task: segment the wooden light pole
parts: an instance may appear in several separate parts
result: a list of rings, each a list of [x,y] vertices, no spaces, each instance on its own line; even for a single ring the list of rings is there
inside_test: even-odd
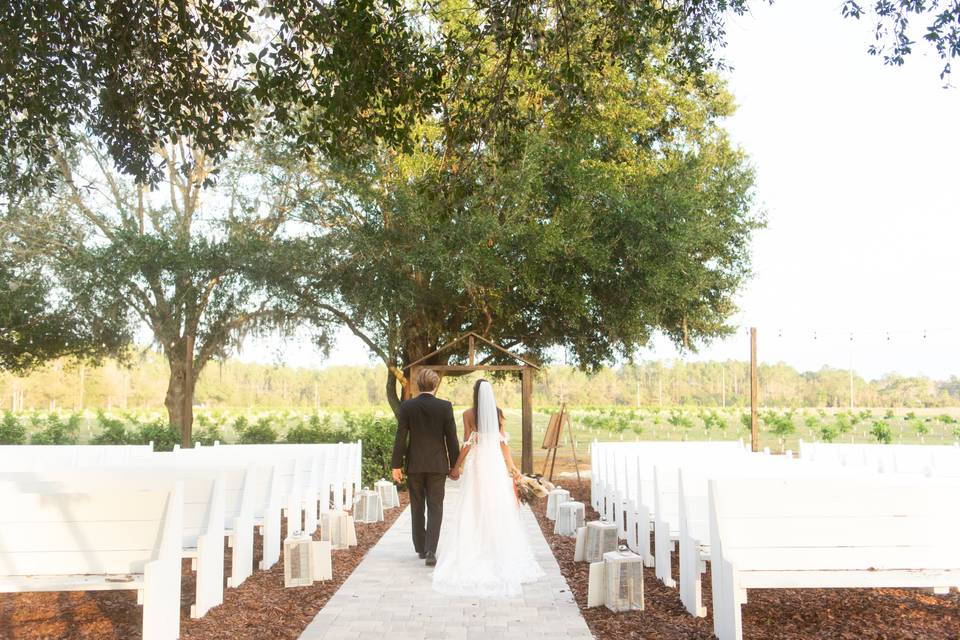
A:
[[[751,389],[750,393],[751,407],[751,448],[753,452],[759,451],[758,424],[758,383],[757,360],[757,331],[755,327],[750,327],[750,367]]]

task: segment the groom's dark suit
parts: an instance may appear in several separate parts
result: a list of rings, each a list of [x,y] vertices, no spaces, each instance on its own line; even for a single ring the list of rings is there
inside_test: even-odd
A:
[[[392,468],[399,469],[406,467],[412,517],[414,548],[419,553],[435,553],[441,526],[446,475],[459,456],[459,445],[455,420],[451,403],[437,398],[431,393],[422,394],[401,404],[398,411],[398,425],[392,459]],[[426,523],[424,516],[425,505],[427,512]]]

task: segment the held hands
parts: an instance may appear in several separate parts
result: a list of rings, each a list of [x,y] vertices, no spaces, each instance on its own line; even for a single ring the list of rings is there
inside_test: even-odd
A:
[[[392,469],[392,477],[395,483],[403,483],[403,474],[402,469]]]
[[[460,470],[457,468],[452,468],[447,476],[451,479],[455,481],[459,479],[460,477]]]

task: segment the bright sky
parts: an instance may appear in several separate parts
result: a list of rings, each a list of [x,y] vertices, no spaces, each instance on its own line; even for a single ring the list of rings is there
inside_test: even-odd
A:
[[[727,125],[734,140],[750,154],[758,174],[758,202],[767,213],[768,227],[756,235],[753,248],[755,276],[740,294],[739,334],[689,357],[712,359],[749,357],[746,327],[758,326],[758,350],[761,361],[785,362],[803,370],[850,366],[871,379],[888,372],[944,378],[960,374],[960,189],[957,156],[960,145],[960,89],[943,89],[939,76],[941,61],[922,44],[901,68],[887,67],[865,52],[871,38],[870,22],[859,23],[841,18],[839,0],[778,0],[772,7],[758,1],[752,14],[731,20],[725,57],[733,67],[729,83],[740,109]],[[369,363],[368,352],[359,341],[345,333],[326,362],[300,341],[251,343],[241,356],[246,360],[281,361],[298,366]],[[678,357],[670,345],[658,340],[645,359]]]

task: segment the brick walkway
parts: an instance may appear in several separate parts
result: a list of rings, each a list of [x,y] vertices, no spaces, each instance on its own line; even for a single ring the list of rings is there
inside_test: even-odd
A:
[[[404,640],[433,639],[470,640],[474,638],[505,640],[531,640],[551,638],[557,640],[586,640],[592,637],[532,513],[524,507],[522,517],[536,557],[546,574],[541,580],[524,586],[523,597],[507,600],[494,600],[448,596],[434,592],[431,585],[431,571],[412,551],[410,509],[403,513],[300,636],[300,640],[347,640],[373,638],[379,640]],[[444,514],[451,515],[456,503],[457,484],[448,482]]]

